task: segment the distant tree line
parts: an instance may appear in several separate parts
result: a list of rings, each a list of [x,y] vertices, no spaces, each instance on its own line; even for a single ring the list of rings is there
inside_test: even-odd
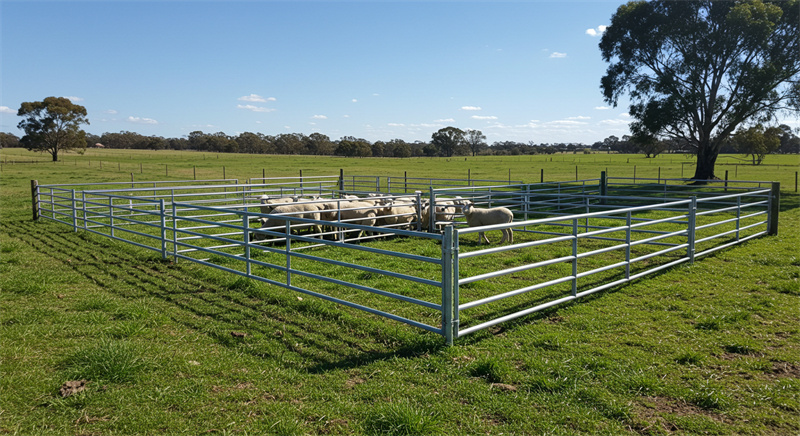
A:
[[[545,143],[506,141],[497,141],[490,145],[485,142],[485,136],[478,130],[463,131],[454,127],[447,127],[434,133],[430,141],[407,142],[401,139],[371,142],[365,139],[348,136],[333,140],[321,133],[304,134],[290,133],[274,135],[246,132],[233,136],[221,132],[211,133],[195,131],[182,138],[166,138],[158,136],[147,136],[128,131],[98,135],[86,133],[86,142],[90,148],[101,144],[103,148],[158,150],[186,150],[223,153],[273,154],[360,157],[440,157],[488,155],[533,155],[540,154],[601,152],[630,154],[643,153],[651,158],[663,153],[691,153],[692,148],[678,140],[655,140],[648,142],[638,141],[628,135],[618,137],[613,135],[590,145],[579,143]],[[722,153],[741,153],[754,156],[754,163],[760,163],[766,153],[800,153],[800,138],[786,125],[766,129],[759,126],[739,132],[723,145]],[[20,147],[20,139],[13,134],[0,132],[0,147]],[[770,139],[764,141],[756,137],[767,133]]]

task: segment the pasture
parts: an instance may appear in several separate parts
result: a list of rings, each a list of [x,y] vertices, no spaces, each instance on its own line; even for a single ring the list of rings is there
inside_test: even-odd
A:
[[[143,180],[233,178],[331,175],[336,173],[397,176],[540,181],[542,167],[547,181],[581,178],[597,177],[601,171],[624,177],[658,177],[691,176],[694,161],[675,154],[649,159],[636,155],[578,155],[385,159],[227,155],[203,153],[90,150],[84,155],[63,154],[64,162],[52,163],[44,156],[17,149],[2,150],[0,261],[0,371],[0,431],[29,434],[235,433],[276,434],[597,434],[783,434],[800,432],[796,417],[800,409],[800,375],[798,329],[800,210],[794,184],[799,156],[768,156],[763,166],[753,167],[733,157],[721,156],[716,174],[739,179],[781,181],[781,216],[778,236],[764,237],[572,304],[563,305],[459,339],[453,347],[446,347],[438,335],[194,264],[165,261],[153,253],[53,223],[30,220],[30,179],[45,183],[101,182]],[[58,392],[64,381],[88,379],[85,391],[62,399]]]

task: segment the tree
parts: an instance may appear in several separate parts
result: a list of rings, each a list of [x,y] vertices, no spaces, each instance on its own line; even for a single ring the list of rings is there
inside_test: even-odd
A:
[[[668,149],[668,144],[667,142],[651,136],[639,136],[632,138],[633,145],[639,150],[644,153],[646,158],[654,158],[659,154]]]
[[[47,152],[52,155],[53,161],[58,161],[58,152],[86,148],[85,132],[79,128],[81,124],[89,124],[85,107],[72,103],[69,99],[62,97],[48,97],[40,102],[23,102],[17,114],[24,119],[16,126],[26,133],[19,141],[26,149],[34,151]]]
[[[618,8],[599,43],[603,59],[610,64],[600,83],[606,101],[616,107],[620,95],[629,94],[631,101],[629,112],[634,121],[629,125],[634,136],[670,137],[684,140],[698,157],[694,179],[713,179],[716,160],[722,145],[740,124],[769,120],[781,113],[800,111],[800,8],[797,0],[777,1],[748,0],[730,1],[684,1],[654,0],[650,1],[632,1]]]
[[[795,154],[800,153],[800,137],[796,136],[792,130],[788,125],[782,124],[779,127],[782,131],[780,140],[781,144],[779,151],[781,153],[793,153]]]
[[[470,130],[472,129],[466,131],[466,141],[472,153],[472,156],[475,156],[482,151],[488,147],[485,141],[486,137],[481,131],[477,130]]]
[[[463,147],[465,143],[465,132],[460,129],[453,127],[445,127],[432,134],[432,145],[436,148],[440,155],[451,157],[457,152],[459,148]]]
[[[15,135],[10,133],[0,132],[0,148],[4,148],[19,147],[19,138]]]
[[[734,134],[732,140],[734,147],[739,151],[752,156],[753,165],[760,165],[763,161],[765,155],[773,152],[779,149],[781,145],[781,135],[785,132],[778,127],[771,127],[765,129],[763,125],[758,124],[745,130],[741,130]]]

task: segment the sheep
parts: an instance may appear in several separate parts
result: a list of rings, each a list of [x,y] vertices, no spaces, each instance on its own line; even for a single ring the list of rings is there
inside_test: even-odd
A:
[[[377,215],[376,207],[371,202],[355,201],[351,201],[342,204],[342,207],[339,212],[340,221],[355,224],[369,226],[375,226]],[[362,235],[363,231],[359,231],[357,237]]]
[[[454,218],[457,211],[457,207],[465,202],[459,195],[452,199],[448,198],[436,198],[434,222],[445,221],[452,221]],[[426,229],[429,228],[430,216],[430,203],[427,201],[423,203],[422,214],[422,227]]]
[[[266,195],[262,195],[259,199],[262,205],[260,208],[261,213],[266,214],[272,213],[272,210],[278,205],[283,205],[287,203],[297,202],[299,196],[295,196],[276,198],[271,198]]]
[[[285,204],[276,206],[272,208],[271,215],[289,215],[293,217],[316,220],[320,220],[320,205],[313,203],[300,202],[295,204]],[[269,217],[260,218],[261,224],[261,228],[267,228],[285,225],[285,220]],[[321,226],[317,224],[306,224],[303,226],[311,226],[317,233],[321,232]],[[262,239],[257,234],[256,239]]]
[[[416,209],[413,205],[413,203],[407,203],[394,202],[385,204],[377,211],[386,226],[396,226],[402,229],[409,229],[416,216]]]
[[[476,227],[503,224],[511,223],[513,220],[513,213],[508,209],[504,207],[498,207],[486,209],[484,208],[475,208],[470,202],[467,202],[461,207],[469,227]],[[500,244],[506,242],[513,243],[513,232],[511,228],[501,229],[503,236]],[[479,245],[485,240],[487,244],[491,244],[484,232],[479,232]]]

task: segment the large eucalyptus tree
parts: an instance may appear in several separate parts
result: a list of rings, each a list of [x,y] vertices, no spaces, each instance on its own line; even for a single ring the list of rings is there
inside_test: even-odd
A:
[[[768,121],[787,112],[798,114],[800,107],[800,4],[797,0],[775,1],[749,0],[725,1],[689,1],[655,0],[630,2],[618,8],[600,42],[602,57],[610,65],[600,83],[605,100],[616,107],[619,97],[627,94],[630,98],[631,131],[635,137],[671,137],[687,143],[698,156],[694,179],[715,179],[714,168],[722,144],[741,125]]]

